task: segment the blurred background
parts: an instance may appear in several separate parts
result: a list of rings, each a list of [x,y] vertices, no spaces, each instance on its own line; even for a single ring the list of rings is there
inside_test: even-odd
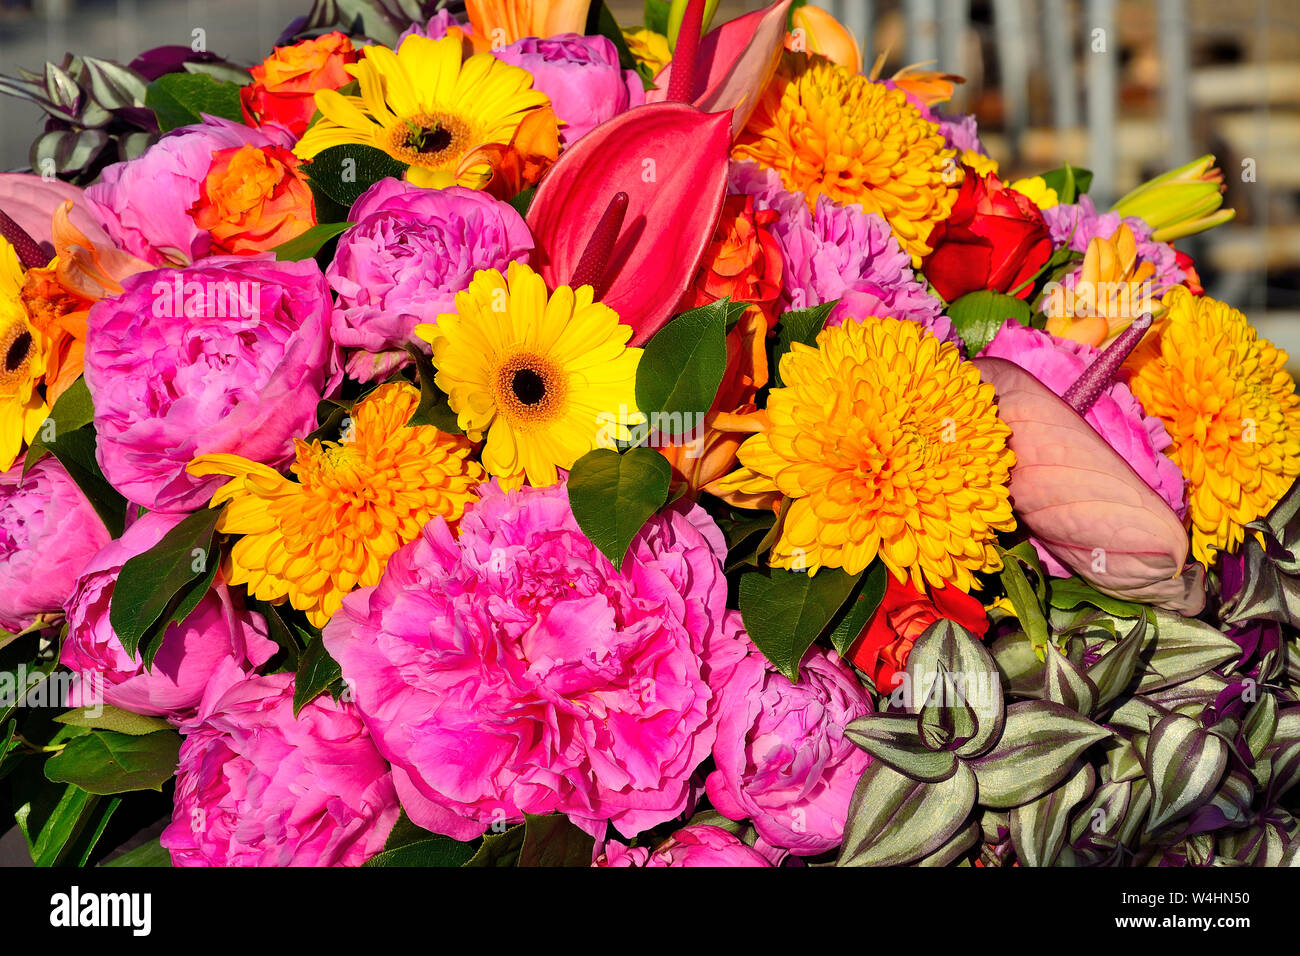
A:
[[[1290,0],[820,0],[863,43],[865,68],[884,56],[883,77],[906,65],[926,62],[967,79],[943,111],[975,113],[984,144],[1010,179],[1071,163],[1094,170],[1092,196],[1102,208],[1150,175],[1211,151],[1228,180],[1225,204],[1238,210],[1236,221],[1179,244],[1194,256],[1207,292],[1245,310],[1261,333],[1289,352],[1300,371],[1300,6]],[[0,74],[42,69],[45,60],[60,62],[66,50],[128,62],[142,50],[165,44],[191,45],[195,29],[203,29],[207,50],[249,64],[263,57],[285,24],[308,10],[310,0],[0,0]],[[24,169],[41,114],[31,105],[0,95],[0,169]],[[634,0],[614,0],[609,4],[624,27],[641,21],[642,5]],[[759,0],[722,0],[715,22],[761,7]]]

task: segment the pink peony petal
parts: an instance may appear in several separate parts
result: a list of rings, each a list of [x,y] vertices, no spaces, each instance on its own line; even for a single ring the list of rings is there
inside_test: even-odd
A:
[[[1190,540],[1181,520],[1084,419],[1031,374],[1005,359],[983,358],[974,360],[983,377],[996,388],[1000,416],[1012,429],[1010,445],[1018,460],[1012,471],[1010,490],[1016,513],[1027,529],[1067,566],[1099,591],[1123,599],[1149,603],[1185,614],[1197,614],[1204,605],[1204,569],[1198,565],[1185,569]]]
[[[538,245],[533,262],[551,288],[569,283],[600,218],[618,191],[629,194],[628,211],[604,278],[607,290],[601,299],[636,331],[631,344],[638,345],[650,338],[667,320],[693,278],[716,225],[725,194],[730,136],[730,120],[726,113],[707,114],[685,104],[663,103],[634,108],[599,126],[565,151],[543,180],[529,212],[528,222]]]

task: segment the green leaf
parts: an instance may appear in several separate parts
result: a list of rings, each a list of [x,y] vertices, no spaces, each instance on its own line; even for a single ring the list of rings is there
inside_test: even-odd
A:
[[[305,649],[300,656],[298,669],[295,678],[294,699],[293,703],[295,718],[302,708],[326,691],[336,681],[340,680],[342,676],[340,665],[330,655],[321,638],[317,637],[305,641]]]
[[[62,393],[55,403],[24,458],[23,475],[27,474],[36,463],[50,453],[50,447],[56,442],[59,435],[73,432],[93,422],[94,412],[92,399],[83,378],[79,378]]]
[[[1000,576],[1001,581],[1018,619],[1035,647],[1040,648],[1046,644],[1050,635],[1047,619],[1034,587],[1030,583],[1019,557],[1013,552],[997,548],[999,554],[1003,560],[1003,569]]]
[[[442,835],[431,835],[429,838],[381,852],[364,863],[364,867],[460,867],[465,865],[474,857],[476,850],[472,844],[459,842]]]
[[[945,780],[932,783],[913,781],[881,762],[873,761],[860,777],[848,810],[843,842],[838,859],[838,866],[896,866],[919,860],[944,846],[965,824],[976,799],[976,780],[967,765],[959,760],[955,774]]]
[[[1082,604],[1089,604],[1117,617],[1134,618],[1141,616],[1145,610],[1145,605],[1121,600],[1098,592],[1080,578],[1071,577],[1060,579],[1051,579],[1049,590],[1049,602],[1052,607],[1063,610],[1071,610]]]
[[[105,704],[95,707],[83,707],[68,711],[54,718],[56,722],[73,726],[108,730],[133,736],[140,736],[171,728],[170,724],[163,718],[135,714],[109,705]]]
[[[921,868],[947,867],[977,845],[982,831],[978,820],[972,820],[968,825],[960,830],[939,848],[913,864]]]
[[[1198,720],[1181,714],[1171,713],[1161,719],[1152,729],[1143,756],[1143,763],[1153,796],[1148,832],[1153,832],[1166,823],[1188,813],[1209,799],[1217,788],[1227,766],[1228,747],[1220,738],[1205,731]]]
[[[514,867],[518,865],[518,860],[525,835],[525,824],[517,824],[507,828],[500,832],[489,832],[484,834],[480,847],[463,866],[469,867]]]
[[[158,868],[162,867],[171,868],[171,862],[170,853],[160,845],[158,839],[154,839],[130,850],[101,864],[105,867],[145,867]]]
[[[917,717],[888,714],[872,714],[857,719],[845,726],[844,734],[856,745],[911,779],[926,782],[936,782],[947,779],[956,772],[958,760],[953,751],[932,749],[925,744],[917,731]]]
[[[48,780],[73,784],[91,793],[105,795],[145,789],[159,790],[176,772],[180,738],[176,732],[168,730],[140,736],[134,736],[103,730],[96,730],[71,740],[61,751],[46,762],[45,773]]]
[[[96,458],[96,435],[92,424],[68,431],[58,431],[56,437],[44,446],[60,463],[86,497],[113,537],[119,537],[124,529],[126,501],[105,478]]]
[[[584,533],[619,570],[634,536],[666,500],[671,477],[671,469],[666,459],[655,450],[639,447],[630,449],[622,455],[611,449],[595,449],[577,460],[570,472],[567,486],[569,499],[575,519]]]
[[[813,575],[773,567],[769,573],[749,572],[741,575],[739,585],[739,605],[745,627],[752,641],[774,666],[792,682],[798,682],[799,665],[806,651],[832,620],[848,599],[861,575],[850,575],[839,569],[823,568]]]
[[[1093,175],[1091,171],[1087,169],[1074,167],[1067,163],[1063,167],[1044,173],[1042,177],[1048,187],[1057,191],[1059,203],[1065,205],[1077,202],[1078,196],[1086,193],[1091,183]]]
[[[416,345],[407,343],[406,349],[412,358],[416,367],[421,395],[419,405],[407,423],[407,427],[432,426],[447,434],[463,434],[457,415],[450,407],[448,397],[436,384],[436,371],[429,356]]]
[[[592,837],[577,827],[561,814],[545,815],[525,814],[524,836],[517,865],[521,867],[590,867],[592,861],[594,842]]]
[[[353,223],[344,221],[321,223],[310,228],[299,235],[272,249],[277,261],[299,261],[312,258],[332,239],[351,227]]]
[[[644,9],[644,25],[646,29],[652,32],[667,36],[670,4],[665,0],[645,0]]]
[[[146,634],[156,635],[159,643],[169,623],[182,623],[198,604],[213,579],[219,563],[213,549],[213,541],[222,509],[204,509],[188,516],[163,536],[154,547],[127,560],[117,578],[110,603],[110,623],[126,652],[134,658]]]
[[[311,160],[306,170],[309,182],[338,205],[350,208],[369,187],[386,178],[403,178],[408,167],[378,148],[356,144],[345,144],[324,149]]]
[[[528,187],[522,190],[508,201],[511,206],[518,212],[520,216],[526,218],[536,193],[536,187]]]
[[[1006,709],[1006,720],[1002,737],[988,754],[970,762],[979,783],[979,800],[982,805],[998,809],[1015,807],[1035,799],[1062,781],[1070,772],[1077,757],[1093,744],[1111,735],[1110,731],[1095,724],[1057,703],[1048,701],[1032,701],[1013,704]]]
[[[780,315],[776,329],[776,337],[769,363],[772,377],[772,387],[780,387],[784,385],[780,372],[781,359],[791,350],[793,343],[798,342],[811,347],[815,347],[817,336],[821,332],[830,313],[839,301],[834,300],[810,308],[788,312]]]
[[[1083,764],[1067,781],[1036,799],[1013,809],[1010,815],[1010,833],[1018,858],[1023,865],[1034,867],[1052,866],[1065,842],[1071,810],[1088,796],[1095,784],[1095,775],[1091,765]]]
[[[1022,325],[1029,326],[1032,311],[1028,303],[1015,297],[986,290],[980,290],[964,295],[948,306],[947,313],[955,330],[966,346],[967,354],[974,356],[984,349],[1007,319],[1013,319]]]
[[[997,663],[987,649],[968,631],[950,620],[939,619],[924,630],[910,652],[905,670],[906,678],[904,689],[910,693],[912,707],[935,707],[935,701],[954,712],[949,723],[952,746],[958,756],[971,757],[983,752],[999,737],[1005,718],[1005,705]]]
[[[667,436],[684,434],[692,428],[697,416],[707,413],[716,395],[726,368],[726,328],[729,311],[733,306],[726,298],[686,312],[669,322],[646,345],[638,366],[635,389],[637,408],[650,418],[650,426]]]
[[[830,643],[842,658],[847,656],[854,642],[876,613],[883,599],[887,586],[888,572],[883,563],[876,559],[859,578],[853,593],[842,609],[829,634]]]
[[[206,74],[173,73],[162,76],[148,85],[145,95],[145,105],[155,112],[161,132],[204,122],[201,114],[208,114],[242,123],[239,87],[232,83],[218,81]]]

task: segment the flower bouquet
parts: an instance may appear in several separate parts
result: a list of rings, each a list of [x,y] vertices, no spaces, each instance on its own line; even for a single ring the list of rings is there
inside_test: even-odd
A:
[[[36,864],[478,866],[1279,865],[1297,862],[1300,645],[1300,403],[1281,354],[1238,311],[1204,295],[1191,258],[1170,243],[1231,218],[1212,156],[1167,173],[1101,210],[1077,166],[1009,182],[982,147],[973,117],[943,114],[956,76],[910,68],[886,79],[826,12],[788,0],[715,26],[703,0],[645,3],[645,24],[621,29],[600,0],[469,0],[464,9],[318,2],[251,70],[199,49],[154,49],[127,66],[86,57],[0,81],[50,114],[27,173],[0,174],[0,624],[4,625],[0,771]],[[129,844],[130,834],[163,817],[160,839]]]

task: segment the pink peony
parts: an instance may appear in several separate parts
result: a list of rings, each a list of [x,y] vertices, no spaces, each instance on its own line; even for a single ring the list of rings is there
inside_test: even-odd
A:
[[[356,224],[343,235],[325,275],[339,298],[331,330],[339,346],[364,350],[353,355],[348,364],[349,375],[363,381],[383,377],[408,357],[404,350],[417,323],[434,322],[440,313],[454,311],[454,294],[465,289],[478,269],[497,269],[504,272],[509,261],[527,261],[534,242],[524,220],[513,207],[482,192],[461,187],[432,190],[389,178],[372,185],[353,205],[349,218]]]
[[[1093,428],[1181,518],[1186,512],[1183,477],[1179,468],[1163,451],[1172,443],[1160,419],[1147,415],[1124,381],[1115,381],[1097,400],[1084,417]],[[1063,395],[1100,351],[1092,346],[1058,338],[1046,332],[1023,326],[1009,318],[980,354],[1009,360],[1029,372],[1057,395]],[[1031,538],[1047,572],[1053,576],[1066,577],[1072,573],[1039,542]]]
[[[548,96],[562,125],[560,132],[562,146],[570,145],[598,125],[645,102],[644,87],[636,72],[619,68],[617,52],[613,42],[606,37],[559,34],[548,38],[526,37],[493,52],[498,59],[527,70],[534,78],[533,86]]]
[[[592,865],[596,867],[769,867],[773,865],[762,853],[746,844],[724,829],[710,825],[694,825],[682,828],[652,852],[646,847],[629,847],[617,842],[607,844],[604,852]]]
[[[0,627],[15,633],[33,624],[39,615],[59,612],[88,560],[111,539],[109,533],[87,499],[55,458],[46,456],[24,477],[22,459],[0,477]]]
[[[293,712],[294,675],[282,673],[244,679],[227,669],[205,695],[196,718],[180,726],[183,736],[172,821],[160,837],[175,866],[358,866],[381,850],[400,812],[391,777],[354,707],[324,695],[303,708],[296,718]]]
[[[843,735],[846,724],[872,711],[870,699],[852,672],[833,651],[812,647],[801,662],[799,684],[790,684],[736,626],[747,655],[721,677],[718,733],[713,752],[717,768],[706,780],[707,795],[717,811],[734,820],[750,818],[762,840],[798,855],[816,855],[838,846],[842,841],[849,803],[858,780],[871,758]]]
[[[87,188],[84,195],[89,208],[119,247],[154,265],[187,265],[209,253],[210,234],[196,224],[189,210],[200,198],[202,186],[213,163],[214,152],[244,146],[293,148],[295,138],[286,130],[271,123],[259,130],[223,118],[209,117],[201,124],[173,130],[135,159],[107,166],[98,183]]]
[[[351,593],[324,632],[325,645],[338,662],[381,752],[393,763],[398,794],[412,821],[461,841],[481,834],[493,823],[558,811],[602,840],[607,821],[628,836],[686,813],[696,798],[691,776],[712,748],[716,720],[709,680],[721,639],[727,588],[719,562],[725,554],[724,537],[700,507],[681,505],[652,519],[633,541],[620,574],[578,528],[563,484],[505,493],[492,481],[460,523],[457,537],[440,517],[390,559],[380,585]]]
[[[278,468],[294,455],[293,441],[316,428],[316,403],[338,384],[337,353],[328,333],[333,301],[324,277],[313,260],[279,263],[263,259],[212,257],[191,268],[140,273],[125,280],[123,294],[96,303],[89,312],[85,378],[94,401],[99,463],[109,481],[130,500],[154,510],[187,511],[207,502],[224,477],[194,478],[184,468],[196,455],[231,452]]]
[[[246,672],[266,662],[277,646],[269,640],[263,619],[244,610],[243,600],[218,580],[182,624],[169,626],[151,669],[146,670],[138,657],[127,655],[110,623],[110,605],[117,576],[128,559],[149,550],[183,519],[185,515],[149,512],[134,523],[121,538],[108,543],[87,564],[66,602],[68,632],[62,644],[60,661],[75,674],[68,706],[88,706],[103,701],[113,706],[136,713],[177,718],[188,716],[201,701],[207,683],[227,662]]]
[[[943,341],[954,341],[951,322],[942,312],[943,305],[912,272],[910,256],[901,249],[887,222],[876,214],[864,212],[859,206],[845,206],[819,195],[813,213],[809,211],[803,194],[784,190],[779,174],[749,162],[733,162],[729,172],[729,194],[753,195],[756,209],[774,209],[780,217],[769,229],[781,247],[784,270],[781,311],[800,310],[839,299],[826,324],[834,327],[848,318],[860,319],[873,315],[890,316],[919,322]]]

